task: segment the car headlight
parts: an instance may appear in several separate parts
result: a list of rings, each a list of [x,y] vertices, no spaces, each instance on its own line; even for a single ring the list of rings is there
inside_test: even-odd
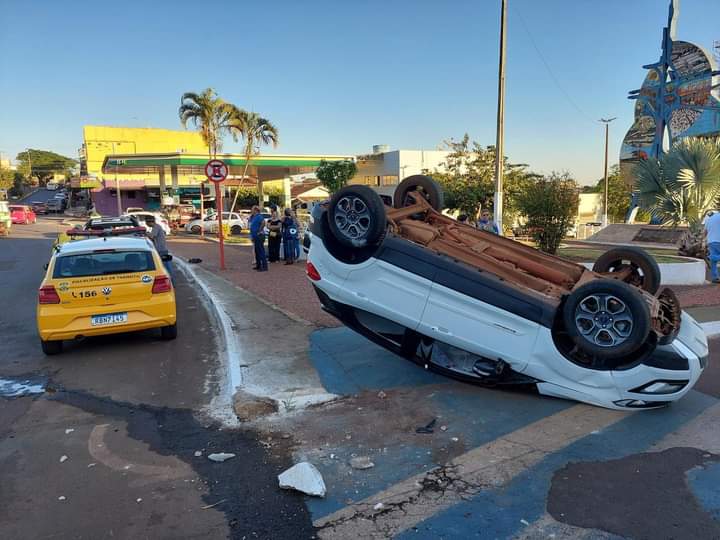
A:
[[[658,381],[654,381],[632,390],[629,392],[637,393],[658,395],[673,394],[683,389],[687,385],[689,381],[684,380],[664,381],[660,380]]]

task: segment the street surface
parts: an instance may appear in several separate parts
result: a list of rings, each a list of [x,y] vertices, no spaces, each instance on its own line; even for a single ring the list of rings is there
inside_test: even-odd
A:
[[[36,295],[55,234],[64,226],[58,221],[40,218],[37,225],[13,227],[11,237],[0,240],[0,275],[3,285],[0,319],[0,478],[0,539],[56,538],[308,538],[312,535],[309,517],[299,495],[278,490],[276,475],[290,464],[283,448],[268,450],[261,446],[256,433],[245,430],[224,430],[205,413],[218,386],[218,356],[214,320],[193,290],[180,276],[177,293],[179,337],[173,342],[161,342],[153,332],[95,338],[68,344],[62,356],[45,357],[40,350],[34,319]],[[212,452],[234,452],[238,457],[223,463],[213,463],[205,457]],[[21,384],[33,393],[13,398]]]
[[[278,291],[303,269],[272,265],[260,287],[250,269],[250,249],[228,245],[228,272],[217,270],[217,245],[181,236],[169,239],[178,265],[178,340],[164,343],[152,332],[95,338],[67,344],[63,355],[46,358],[40,351],[34,318],[36,290],[55,234],[68,226],[57,219],[41,218],[37,225],[12,227],[12,236],[0,241],[0,272],[5,309],[0,314],[0,538],[266,538],[270,539],[351,538],[590,538],[595,539],[720,538],[720,356],[717,340],[712,341],[710,363],[695,390],[668,408],[652,411],[618,412],[522,392],[485,389],[447,379],[389,353],[343,327],[327,327],[303,280],[294,281],[298,297],[287,302]],[[310,461],[321,471],[328,491],[323,499],[278,489],[276,475],[299,461]],[[246,423],[221,424],[219,418],[231,416],[228,379],[245,391],[233,404]],[[720,320],[718,306],[707,306],[693,313],[705,320]],[[233,452],[238,457],[219,464],[206,459],[210,452]],[[268,410],[254,409],[252,396],[271,399],[278,407]],[[355,457],[368,458],[373,467],[358,470],[350,464]],[[182,263],[192,256],[204,259],[198,264]],[[432,432],[416,432],[429,424]]]

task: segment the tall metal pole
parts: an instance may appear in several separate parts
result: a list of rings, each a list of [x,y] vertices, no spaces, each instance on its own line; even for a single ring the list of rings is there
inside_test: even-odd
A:
[[[29,171],[28,178],[31,186],[32,184],[32,168],[31,153],[29,148],[27,148],[27,155],[29,167]]]
[[[603,227],[605,227],[609,224],[608,219],[608,159],[609,137],[609,123],[616,119],[616,117],[606,119],[600,119],[600,122],[605,124],[605,144],[604,167],[604,194]]]
[[[503,182],[504,134],[504,111],[505,89],[505,67],[506,43],[507,0],[501,0],[501,17],[499,63],[498,86],[497,120],[495,168],[494,219],[501,235],[503,231],[502,221],[503,209]]]
[[[122,215],[122,205],[121,196],[120,185],[118,177],[118,162],[116,157],[115,160],[115,170],[114,168],[115,176],[116,193],[117,201],[117,205],[118,217]],[[113,155],[115,155],[115,143],[112,143],[112,147]]]

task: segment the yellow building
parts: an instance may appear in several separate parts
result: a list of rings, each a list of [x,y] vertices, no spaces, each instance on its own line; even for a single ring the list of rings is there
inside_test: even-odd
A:
[[[81,152],[81,180],[73,182],[73,187],[90,188],[96,209],[102,215],[116,215],[118,208],[117,194],[119,190],[121,208],[136,207],[156,209],[170,201],[199,203],[201,182],[206,182],[204,166],[208,159],[207,149],[200,135],[193,131],[177,131],[161,129],[96,126],[83,126],[84,143]],[[224,196],[232,196],[233,190],[242,187],[254,187],[258,178],[269,189],[281,189],[288,205],[290,202],[290,175],[313,171],[323,159],[330,160],[347,159],[351,156],[319,155],[256,155],[251,157],[246,178],[242,177],[245,167],[245,157],[235,154],[223,154],[217,156],[229,166],[230,173],[227,181],[222,183]]]

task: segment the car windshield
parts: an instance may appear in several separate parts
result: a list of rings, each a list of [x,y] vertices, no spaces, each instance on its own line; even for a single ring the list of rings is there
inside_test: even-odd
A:
[[[150,251],[103,251],[101,252],[67,255],[57,257],[54,268],[53,277],[58,278],[83,277],[151,271],[156,268]]]

